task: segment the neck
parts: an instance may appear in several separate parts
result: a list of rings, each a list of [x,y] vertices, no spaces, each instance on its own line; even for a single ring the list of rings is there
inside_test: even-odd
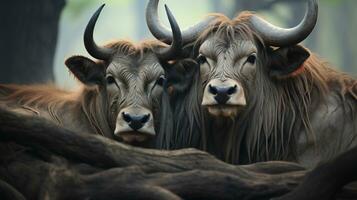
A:
[[[209,117],[208,121],[207,122],[204,140],[204,146],[205,150],[206,150],[214,155],[220,159],[223,160],[227,161],[227,159],[226,148],[230,145],[229,142],[229,136],[230,132],[232,132],[234,124],[234,122],[232,119],[224,118]]]
[[[81,107],[81,112],[85,117],[93,132],[97,134],[102,135],[109,138],[113,138],[113,129],[110,125],[110,119],[109,108],[107,100],[107,93],[105,88],[85,88],[79,98],[79,100]]]

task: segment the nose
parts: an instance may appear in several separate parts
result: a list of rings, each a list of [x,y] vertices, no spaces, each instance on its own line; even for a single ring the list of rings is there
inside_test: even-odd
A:
[[[214,95],[214,99],[216,100],[218,104],[226,104],[229,99],[230,99],[233,94],[237,93],[237,85],[224,87],[214,86],[210,84],[209,87],[209,92]]]
[[[149,120],[150,118],[150,114],[138,115],[132,115],[129,113],[124,112],[123,111],[122,116],[124,120],[124,121],[128,123],[129,127],[136,131],[143,127]]]

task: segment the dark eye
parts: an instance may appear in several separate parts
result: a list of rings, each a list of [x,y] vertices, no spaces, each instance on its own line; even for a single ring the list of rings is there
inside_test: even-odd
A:
[[[247,61],[248,62],[251,64],[255,64],[256,60],[256,54],[254,53],[255,54],[250,54],[252,55],[248,56]]]
[[[163,75],[162,75],[157,79],[156,84],[157,84],[161,86],[163,86],[166,80],[165,76]]]
[[[107,79],[107,84],[110,84],[108,85],[113,84],[116,82],[114,77],[112,76],[107,76],[106,81]]]
[[[203,55],[201,53],[197,58],[196,60],[199,64],[203,64],[207,62],[207,58]]]

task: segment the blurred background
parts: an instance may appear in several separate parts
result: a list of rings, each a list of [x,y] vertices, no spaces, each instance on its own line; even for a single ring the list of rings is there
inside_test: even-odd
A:
[[[98,44],[103,44],[108,41],[118,39],[127,39],[137,42],[144,39],[153,38],[146,27],[145,18],[145,8],[148,0],[35,0],[31,1],[25,0],[14,0],[12,1],[1,1],[0,6],[0,18],[2,27],[0,33],[0,58],[3,63],[0,68],[0,83],[41,83],[52,82],[65,89],[76,87],[77,83],[69,73],[64,64],[65,59],[72,55],[80,55],[89,56],[85,50],[82,39],[85,27],[90,17],[101,4],[105,3],[106,5],[97,23],[94,36]],[[356,42],[357,26],[357,0],[320,0],[319,20],[316,28],[304,44],[338,69],[356,77],[357,73],[357,47]],[[296,25],[303,17],[305,10],[305,0],[162,0],[159,7],[162,21],[166,22],[163,4],[167,4],[172,10],[182,29],[198,22],[210,12],[219,12],[231,17],[243,10],[255,11],[277,25],[284,27],[291,27]]]

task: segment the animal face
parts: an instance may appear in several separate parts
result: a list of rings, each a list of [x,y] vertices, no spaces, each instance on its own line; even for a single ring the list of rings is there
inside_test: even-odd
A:
[[[165,81],[164,72],[157,60],[155,54],[146,54],[140,59],[135,56],[128,56],[116,55],[106,71],[107,88],[108,92],[111,113],[113,120],[115,117],[115,128],[114,135],[121,138],[126,142],[130,143],[135,142],[141,142],[145,141],[149,138],[155,136],[155,119],[158,115],[158,111],[160,106],[161,94],[163,90],[162,87]]]
[[[97,63],[87,58],[80,56],[75,56],[68,59],[66,64],[72,72],[80,81],[88,86],[98,85],[99,93],[104,97],[102,109],[109,109],[108,118],[109,123],[113,129],[113,135],[125,142],[130,143],[138,143],[146,141],[155,136],[155,118],[159,115],[162,87],[165,81],[164,72],[154,53],[149,51],[141,53],[132,47],[133,54],[119,51],[113,55],[110,63],[106,66],[101,62]]]
[[[254,78],[254,75],[256,67],[256,60],[258,55],[257,48],[252,41],[243,39],[238,37],[233,40],[226,39],[218,36],[219,35],[213,35],[203,42],[199,50],[198,62],[200,63],[200,72],[204,90],[203,93],[202,106],[207,107],[209,113],[215,116],[232,117],[236,116],[240,110],[247,105],[247,101],[245,91],[248,89],[244,87],[243,81]]]
[[[230,27],[228,24],[225,30],[221,32],[226,33],[231,29],[233,34],[229,35],[216,32],[203,41],[199,49],[199,55],[197,59],[200,65],[201,80],[204,88],[203,93],[202,106],[206,107],[209,113],[214,116],[229,117],[236,117],[250,102],[249,96],[254,96],[254,91],[263,81],[257,81],[257,79],[262,80],[276,80],[290,78],[300,73],[303,69],[303,64],[310,55],[303,47],[297,45],[293,46],[274,49],[270,47],[265,47],[254,34],[252,30],[246,33],[240,27]]]
[[[143,142],[156,135],[155,124],[160,120],[157,120],[158,113],[161,102],[162,87],[165,83],[164,70],[160,63],[166,63],[179,53],[182,45],[181,33],[176,21],[167,6],[166,9],[167,15],[171,26],[174,39],[171,45],[167,46],[158,41],[146,42],[142,42],[139,46],[127,41],[119,41],[103,46],[99,46],[94,42],[93,35],[95,25],[104,5],[102,5],[92,16],[87,25],[84,35],[84,44],[89,54],[102,61],[96,62],[82,56],[73,56],[66,61],[66,65],[77,78],[87,86],[96,85],[101,97],[101,103],[97,103],[98,106],[105,110],[108,116],[105,120],[113,130],[113,134],[125,142],[130,143]]]

